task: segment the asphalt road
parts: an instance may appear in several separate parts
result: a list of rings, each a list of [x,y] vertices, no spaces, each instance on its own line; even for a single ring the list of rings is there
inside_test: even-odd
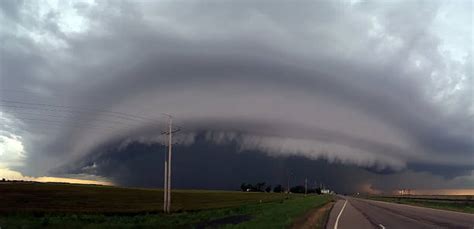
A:
[[[394,228],[401,228],[405,229],[418,228],[465,228],[474,229],[474,214],[463,213],[441,210],[405,205],[385,202],[346,197],[342,197],[335,205],[331,211],[327,227],[331,229],[378,228],[385,228],[389,229]]]

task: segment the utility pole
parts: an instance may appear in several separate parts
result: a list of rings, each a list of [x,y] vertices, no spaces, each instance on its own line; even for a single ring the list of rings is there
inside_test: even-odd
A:
[[[287,198],[289,198],[290,188],[290,180],[291,172],[288,172],[287,185]]]
[[[167,213],[167,207],[168,203],[167,198],[168,198],[167,191],[168,193],[167,183],[168,185],[167,178],[168,167],[167,164],[167,154],[165,153],[164,170],[164,182],[163,189],[164,195],[163,208],[163,212]]]
[[[168,126],[167,131],[163,131],[162,134],[168,135],[168,150],[167,155],[165,152],[164,173],[164,187],[163,185],[164,193],[164,199],[163,210],[166,214],[171,212],[171,174],[172,162],[171,164],[172,156],[172,134],[180,130],[178,129],[173,130],[172,127],[172,115],[164,113],[162,114],[168,116]]]
[[[167,212],[170,213],[171,205],[171,168],[172,162],[171,164],[172,156],[172,117],[173,116],[169,115],[169,126],[168,149],[168,170],[167,177],[168,175],[167,183],[168,181],[167,188],[168,189],[167,196],[167,203],[168,201],[167,208]]]
[[[305,178],[305,197],[307,194],[307,178]]]

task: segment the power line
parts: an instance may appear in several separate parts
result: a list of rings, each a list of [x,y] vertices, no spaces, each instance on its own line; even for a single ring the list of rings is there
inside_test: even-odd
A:
[[[5,107],[19,109],[38,110],[42,111],[53,112],[62,112],[76,114],[74,113],[89,114],[97,114],[95,113],[86,111],[74,110],[49,109],[47,108],[36,107],[18,106],[14,105],[2,104],[0,102],[0,107]],[[133,119],[129,117],[125,117],[113,115],[107,115],[110,116],[126,120],[141,122],[141,120],[139,120]]]
[[[75,123],[82,126],[86,125],[90,128],[98,128],[99,126],[90,124],[93,123],[98,123],[104,125],[100,122],[105,122],[117,124],[121,126],[106,126],[104,127],[110,130],[115,130],[119,128],[136,126],[136,124],[127,123],[116,120],[112,120],[104,118],[87,118],[92,117],[91,112],[83,111],[78,111],[59,109],[51,109],[47,108],[26,106],[22,106],[3,104],[2,105],[0,101],[0,107],[6,107],[18,109],[29,109],[39,111],[47,111],[44,113],[38,113],[21,111],[17,110],[13,111],[5,111],[12,115],[19,120],[28,121],[34,121],[34,123],[30,122],[26,123],[29,125],[31,124],[35,124],[38,122],[48,123],[63,124],[61,125],[53,125],[56,126],[63,126],[65,123],[72,127],[71,123]],[[123,119],[139,122],[139,120],[119,116],[119,117],[112,115],[105,115],[105,117],[113,117],[112,119],[118,118]],[[59,115],[48,113],[46,112],[65,112],[72,115]],[[59,120],[55,119],[42,119],[36,117],[48,117],[59,118]],[[22,116],[25,115],[30,115],[34,118]],[[69,118],[71,120],[65,120]]]
[[[55,120],[44,119],[28,118],[20,118],[20,120],[25,120],[37,122],[53,123],[60,124],[66,124],[66,122]],[[89,126],[86,128],[96,128],[100,126],[92,125],[87,125],[90,123],[80,121],[76,121],[72,120],[73,121],[68,121],[67,124],[69,124],[74,123],[79,124],[82,126]],[[107,128],[111,130],[116,130],[116,128],[112,126],[102,126],[99,128]],[[60,125],[63,126],[65,125]]]
[[[84,117],[78,116],[80,117],[75,117],[72,115],[62,115],[44,114],[29,112],[15,111],[11,113],[13,113],[15,117],[19,117],[17,116],[18,114],[23,115],[34,115],[44,117],[63,118],[75,118],[77,119],[87,121],[85,120],[93,121],[108,122],[123,125],[130,125],[130,124],[114,120],[101,119],[95,118],[91,116],[88,119]]]
[[[154,121],[156,120],[145,117],[139,116],[134,114],[130,114],[122,112],[105,110],[101,109],[95,109],[82,107],[78,107],[62,105],[56,105],[41,103],[36,103],[16,101],[10,100],[0,99],[0,103],[6,103],[4,104],[0,104],[0,106],[11,107],[24,108],[26,107],[8,105],[11,104],[16,104],[34,106],[45,107],[60,108],[64,109],[62,111],[66,111],[68,110],[73,112],[92,113],[103,113],[107,114],[121,118],[125,118],[134,119],[140,121]],[[49,111],[61,111],[62,110],[54,109],[52,110],[50,108]],[[29,109],[36,109],[33,107],[29,107]]]
[[[32,133],[36,131],[40,131],[41,133],[52,132],[56,132],[61,130],[62,129],[60,128],[65,126],[59,123],[45,122],[42,120],[35,120],[35,122],[29,123],[28,124],[28,132]],[[74,125],[69,125],[68,128],[78,130],[86,130],[89,132],[96,132],[105,134],[109,134],[117,131],[116,130],[116,129],[107,128],[95,126],[91,126],[89,125],[85,126],[84,124],[72,124]],[[20,127],[21,132],[22,131],[26,131],[25,129]],[[46,128],[41,128],[41,126],[48,127]]]

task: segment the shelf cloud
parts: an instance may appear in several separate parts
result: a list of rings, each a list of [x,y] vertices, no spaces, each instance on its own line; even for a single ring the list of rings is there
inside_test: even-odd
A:
[[[474,118],[472,56],[472,27],[465,19],[472,18],[468,2],[414,1],[379,2],[371,1],[303,1],[295,3],[284,1],[163,1],[155,2],[61,1],[47,4],[27,1],[4,1],[0,4],[1,36],[1,90],[0,145],[6,150],[0,151],[0,159],[7,158],[15,163],[0,164],[33,176],[56,175],[75,172],[97,159],[96,169],[89,174],[106,177],[111,176],[116,183],[130,185],[117,175],[99,167],[121,162],[109,152],[135,153],[128,147],[138,144],[152,148],[161,142],[166,119],[161,113],[171,113],[182,130],[176,140],[182,147],[199,154],[207,148],[195,146],[205,142],[216,146],[235,145],[232,150],[265,155],[271,158],[300,157],[310,161],[325,161],[332,165],[358,169],[362,178],[351,187],[367,187],[368,182],[376,186],[378,177],[392,177],[395,184],[401,174],[435,177],[440,187],[446,177],[466,181],[457,183],[456,188],[474,188],[472,176],[474,156]],[[470,39],[452,37],[454,33],[461,33]],[[397,188],[389,185],[380,189]]]

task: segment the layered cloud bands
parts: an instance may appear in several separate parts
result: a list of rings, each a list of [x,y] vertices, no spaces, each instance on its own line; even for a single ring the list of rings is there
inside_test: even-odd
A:
[[[205,133],[206,141],[216,144],[238,144],[238,150],[261,152],[274,156],[295,155],[373,169],[397,171],[408,169],[431,173],[438,168],[449,168],[440,175],[463,176],[471,174],[474,157],[474,118],[472,60],[472,40],[459,39],[455,42],[449,34],[454,30],[463,33],[473,30],[469,24],[458,23],[472,17],[469,7],[438,2],[402,2],[303,1],[298,3],[282,2],[219,1],[99,2],[61,2],[44,4],[33,2],[4,1],[1,5],[1,87],[2,122],[9,124],[3,135],[21,139],[26,167],[22,169],[26,174],[45,174],[94,156],[113,143],[119,148],[136,141],[146,143],[159,142],[164,119],[159,113],[172,113],[183,130],[179,142],[192,147],[197,133]],[[472,181],[463,188],[474,188]]]

